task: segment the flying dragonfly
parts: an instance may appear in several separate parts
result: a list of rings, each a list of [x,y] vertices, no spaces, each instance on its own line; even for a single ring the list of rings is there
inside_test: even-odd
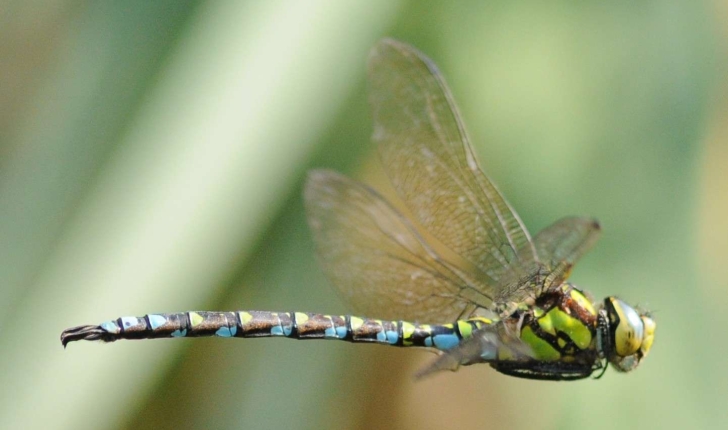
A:
[[[369,97],[374,124],[373,138],[391,183],[412,214],[413,222],[373,189],[333,171],[315,170],[308,175],[304,193],[307,216],[322,267],[330,280],[360,316],[293,312],[249,311],[221,312],[194,311],[120,318],[97,325],[77,326],[61,333],[62,345],[75,341],[217,336],[222,337],[282,337],[294,339],[328,339],[435,350],[440,355],[418,375],[484,362],[501,373],[523,378],[547,380],[577,380],[606,370],[608,362],[619,372],[633,371],[645,358],[653,343],[656,324],[650,314],[611,296],[594,303],[589,294],[566,281],[574,265],[593,245],[601,233],[598,221],[583,217],[565,217],[532,237],[514,210],[479,165],[448,86],[433,61],[414,48],[397,40],[383,39],[372,49],[368,61]]]

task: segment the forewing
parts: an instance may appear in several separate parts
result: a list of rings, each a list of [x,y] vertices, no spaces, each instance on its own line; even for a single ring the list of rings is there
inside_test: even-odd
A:
[[[552,268],[562,264],[574,265],[582,256],[592,248],[600,236],[601,230],[599,222],[593,218],[581,217],[566,217],[557,221],[537,234],[534,238],[533,242],[540,261]]]
[[[492,299],[481,294],[473,294],[472,288],[462,279],[457,268],[442,260],[422,239],[407,220],[371,188],[331,171],[319,170],[309,173],[304,194],[309,225],[313,233],[320,262],[330,280],[357,312],[365,316],[398,320],[403,319],[427,322],[452,321],[478,307],[487,307]]]
[[[600,236],[601,230],[599,222],[593,218],[583,217],[566,217],[561,219],[539,232],[533,239],[533,245],[537,251],[538,259],[522,258],[519,264],[513,271],[517,278],[506,280],[504,287],[496,298],[496,302],[520,302],[534,293],[533,285],[537,285],[541,288],[546,289],[559,285],[567,279],[577,261],[592,248]]]
[[[369,57],[370,102],[374,123],[373,139],[378,145],[383,163],[393,185],[420,223],[437,239],[495,281],[485,287],[484,293],[493,294],[500,288],[499,278],[510,271],[519,259],[518,250],[526,249],[532,261],[536,259],[527,230],[517,215],[480,168],[447,85],[432,61],[410,46],[393,40],[385,39],[375,46]]]

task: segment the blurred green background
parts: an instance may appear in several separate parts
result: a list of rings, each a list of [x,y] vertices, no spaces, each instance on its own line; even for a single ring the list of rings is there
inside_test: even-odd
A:
[[[726,84],[728,5],[727,1],[606,2],[425,2],[419,1],[221,2],[161,1],[97,2],[0,1],[0,428],[89,429],[257,428],[428,429],[457,428],[518,429],[727,428],[728,373],[725,328],[728,324],[728,88]],[[599,381],[544,383],[507,378],[481,365],[414,383],[412,373],[433,356],[422,352],[330,342],[213,339],[72,344],[65,352],[58,341],[62,329],[128,315],[191,310],[269,309],[343,313],[348,311],[317,267],[299,193],[308,168],[331,167],[375,185],[384,184],[369,137],[371,126],[366,102],[365,63],[370,46],[386,35],[412,43],[436,61],[450,83],[484,167],[534,232],[563,215],[595,215],[604,225],[603,239],[578,267],[571,279],[599,297],[614,294],[654,310],[659,327],[653,352],[640,369],[626,376],[610,371]]]

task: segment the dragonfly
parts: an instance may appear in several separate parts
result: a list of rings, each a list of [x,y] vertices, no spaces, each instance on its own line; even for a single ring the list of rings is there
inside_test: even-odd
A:
[[[214,336],[231,338],[281,337],[293,339],[322,339],[427,349],[436,352],[438,357],[416,374],[421,377],[442,370],[454,370],[463,365],[486,363],[502,374],[535,380],[575,380],[603,374],[609,364],[620,373],[635,370],[652,348],[656,324],[650,313],[611,295],[596,303],[590,294],[567,281],[575,263],[592,247],[602,232],[598,221],[587,217],[565,217],[533,236],[480,166],[451,93],[434,61],[406,43],[386,38],[375,45],[368,58],[369,99],[374,125],[372,138],[393,187],[409,211],[406,216],[373,188],[330,170],[310,171],[304,189],[305,207],[320,263],[331,282],[359,316],[300,312],[245,311],[225,312],[196,311],[123,317],[96,325],[84,325],[65,330],[61,336],[62,345],[81,340],[111,342],[122,339],[146,339]]]

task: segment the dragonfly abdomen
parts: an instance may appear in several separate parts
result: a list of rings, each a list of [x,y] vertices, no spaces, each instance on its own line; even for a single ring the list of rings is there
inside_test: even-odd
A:
[[[187,337],[236,337],[243,338],[266,337],[283,337],[295,339],[332,339],[352,342],[374,343],[404,347],[426,347],[444,350],[454,347],[464,338],[470,337],[473,331],[493,322],[484,318],[476,318],[448,324],[420,324],[403,321],[391,321],[344,315],[328,315],[315,313],[254,311],[220,312],[194,311],[181,313],[159,314],[149,314],[142,317],[123,317],[94,326],[81,326],[64,331],[61,336],[63,344],[79,340],[96,340],[110,342],[121,339],[145,339]]]

